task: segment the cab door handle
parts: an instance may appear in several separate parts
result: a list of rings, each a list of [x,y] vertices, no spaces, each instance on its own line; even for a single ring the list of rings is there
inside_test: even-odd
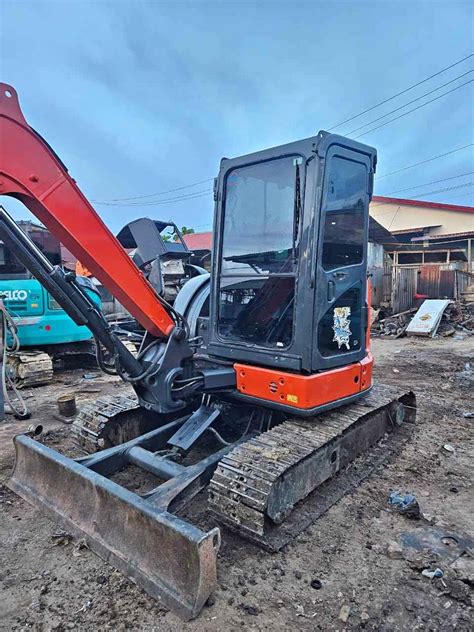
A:
[[[335,294],[335,283],[334,281],[330,281],[328,282],[327,291],[327,298],[328,302],[332,302],[334,300]]]

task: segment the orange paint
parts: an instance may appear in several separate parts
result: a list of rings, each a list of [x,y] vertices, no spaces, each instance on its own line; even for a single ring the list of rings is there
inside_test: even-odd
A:
[[[240,364],[234,364],[237,378],[237,390],[242,394],[262,400],[274,402],[302,410],[307,410],[346,398],[368,389],[372,383],[372,372],[373,358],[369,350],[367,355],[362,361],[343,367],[326,371],[309,376],[289,373],[282,371]]]
[[[371,315],[371,285],[370,278],[368,278],[367,281],[367,321],[366,344],[366,350],[370,352],[370,337]]]

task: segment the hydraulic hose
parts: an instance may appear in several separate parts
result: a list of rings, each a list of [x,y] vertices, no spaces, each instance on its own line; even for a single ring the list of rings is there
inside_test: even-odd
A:
[[[28,418],[30,414],[25,402],[15,385],[14,382],[8,372],[7,366],[8,360],[8,354],[19,351],[20,347],[19,339],[17,333],[17,328],[11,316],[5,307],[3,300],[0,300],[0,310],[2,314],[2,322],[3,350],[1,379],[3,392],[5,401],[9,404],[11,410],[16,418],[23,419]],[[9,387],[16,397],[16,403],[13,403],[8,391]],[[12,342],[9,346],[8,341],[8,335],[11,336]]]

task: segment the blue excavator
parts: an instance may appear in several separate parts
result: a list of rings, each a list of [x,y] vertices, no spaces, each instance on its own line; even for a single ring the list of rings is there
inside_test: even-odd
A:
[[[8,354],[8,369],[10,376],[18,386],[34,386],[47,383],[53,379],[53,362],[61,361],[65,362],[69,356],[87,356],[92,357],[94,353],[93,336],[89,328],[84,325],[78,325],[71,319],[54,298],[24,266],[4,243],[0,243],[0,295],[16,329],[16,345],[20,348]],[[61,265],[61,250],[60,243],[45,227],[30,221],[19,222],[23,230],[53,265]],[[99,290],[88,277],[77,276],[77,279],[92,301],[100,308],[101,298]],[[7,333],[5,337],[7,344],[12,344],[12,335]]]

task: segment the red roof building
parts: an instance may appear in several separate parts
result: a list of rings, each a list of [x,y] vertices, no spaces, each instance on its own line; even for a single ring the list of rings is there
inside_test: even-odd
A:
[[[199,250],[212,250],[212,231],[207,231],[209,232],[193,233],[184,235],[183,238],[186,244],[189,249],[194,251]]]

